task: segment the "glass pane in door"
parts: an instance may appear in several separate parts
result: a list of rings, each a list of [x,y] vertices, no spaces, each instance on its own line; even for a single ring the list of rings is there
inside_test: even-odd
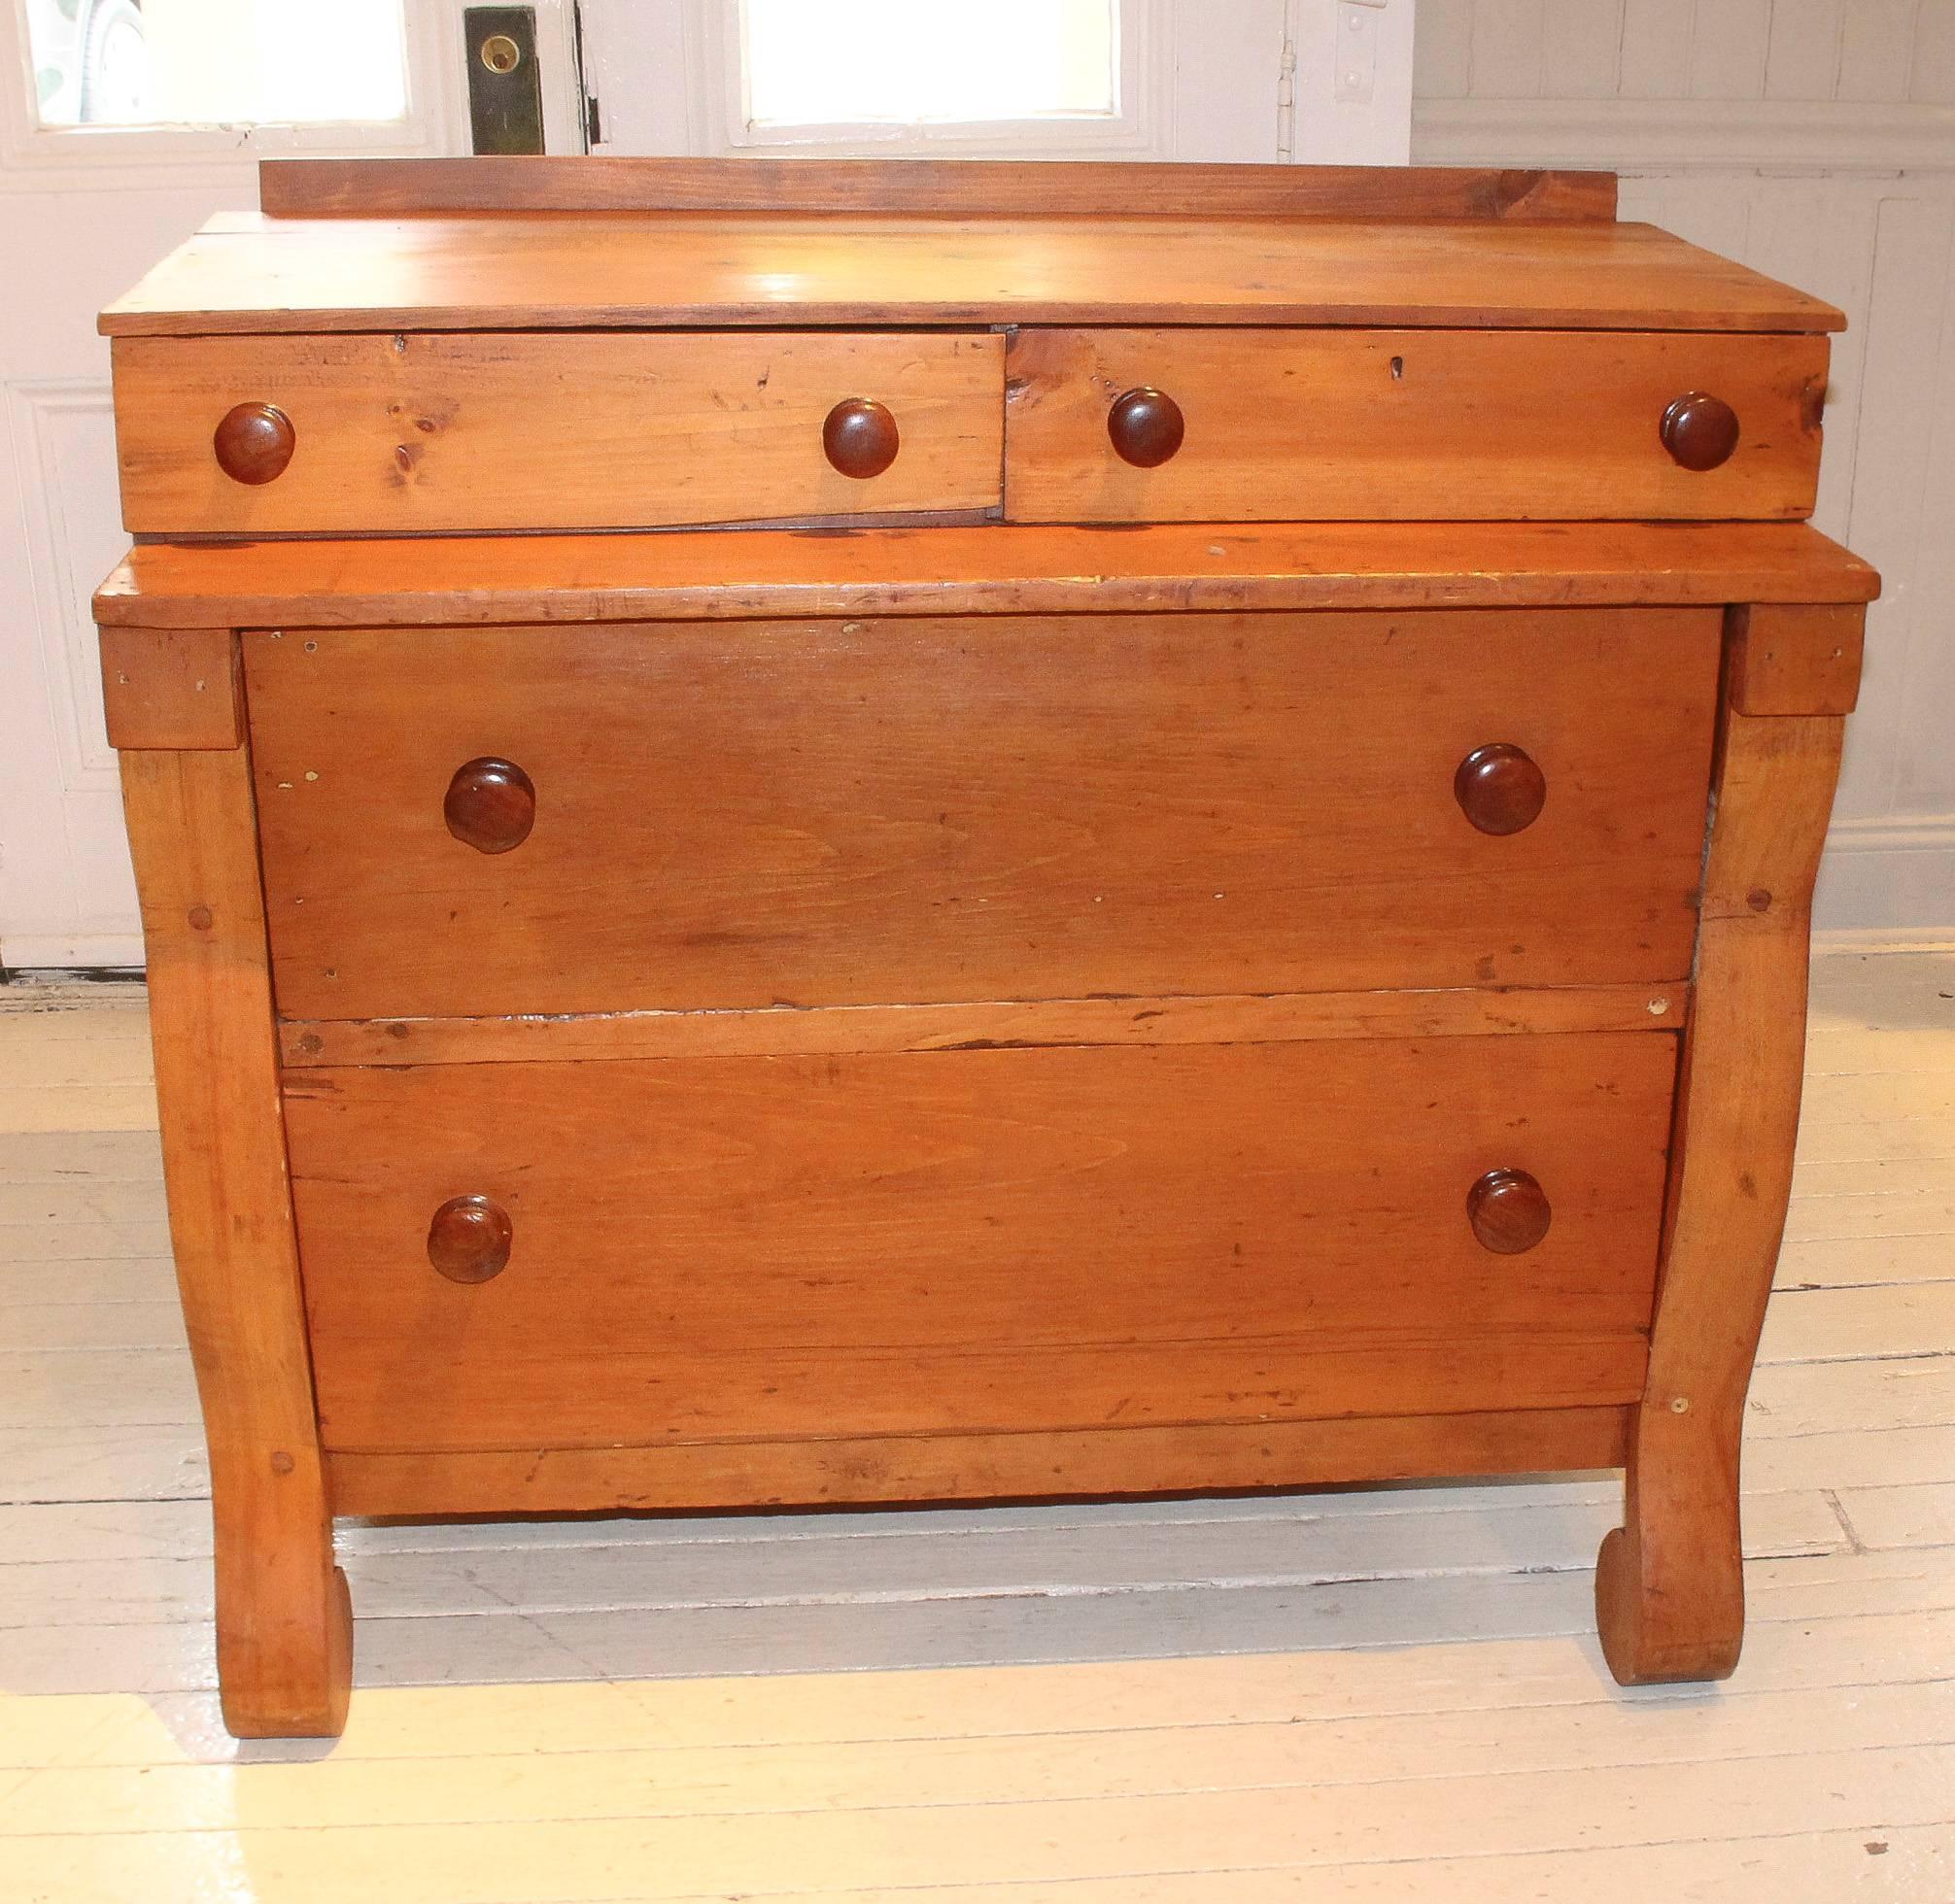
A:
[[[322,7],[295,0],[23,0],[39,121],[44,125],[219,125],[396,120],[407,111],[403,0],[333,0]]]
[[[742,0],[742,51],[748,123],[757,125],[972,123],[1110,117],[1119,112],[1118,0]]]

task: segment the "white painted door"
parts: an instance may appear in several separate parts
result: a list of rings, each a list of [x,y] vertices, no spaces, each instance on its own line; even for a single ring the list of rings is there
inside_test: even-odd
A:
[[[600,149],[621,153],[803,153],[1376,163],[1408,161],[1415,0],[582,0],[586,60]]]
[[[0,969],[137,965],[142,953],[114,759],[104,733],[89,595],[128,544],[119,522],[107,344],[95,334],[95,314],[216,211],[256,206],[256,160],[263,153],[304,152],[435,153],[468,150],[460,0],[338,0],[318,9],[287,0],[0,0],[0,248],[11,281],[0,306]],[[549,143],[561,151],[573,139],[567,0],[541,0],[537,27]]]

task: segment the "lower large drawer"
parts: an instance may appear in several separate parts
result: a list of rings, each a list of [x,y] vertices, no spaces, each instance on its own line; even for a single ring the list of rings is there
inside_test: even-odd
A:
[[[1627,1402],[1641,1392],[1663,1196],[1676,1039],[1649,1033],[1185,1047],[1025,1048],[937,1053],[327,1069],[292,1074],[286,1091],[293,1182],[324,1439],[330,1449],[517,1447],[1414,1413]],[[1546,1235],[1527,1248],[1526,1224],[1487,1244],[1468,1211],[1472,1188],[1492,1171],[1529,1173],[1552,1207]]]

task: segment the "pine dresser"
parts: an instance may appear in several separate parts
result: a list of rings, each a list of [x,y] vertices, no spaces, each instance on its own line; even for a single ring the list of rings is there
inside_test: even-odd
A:
[[[1624,1683],[1727,1675],[1744,1624],[1736,1495],[1741,1411],[1783,1223],[1800,1093],[1809,906],[1875,575],[1811,528],[1833,308],[1617,214],[1611,176],[1430,170],[540,159],[267,165],[260,215],[220,218],[108,311],[128,557],[95,602],[146,930],[171,1230],[211,1452],[223,1705],[238,1734],[333,1734],[347,1712],[353,1634],[333,1518],[1109,1495],[1623,1468],[1627,1509],[1595,1574],[1602,1652]]]

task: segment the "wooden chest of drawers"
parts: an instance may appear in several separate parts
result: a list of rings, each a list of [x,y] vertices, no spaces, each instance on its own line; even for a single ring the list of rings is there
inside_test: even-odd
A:
[[[1596,1575],[1603,1651],[1624,1682],[1729,1673],[1743,1630],[1735,1491],[1741,1405],[1782,1225],[1798,1106],[1808,904],[1874,576],[1810,528],[1833,310],[1615,215],[1606,177],[1281,169],[512,161],[267,167],[264,218],[220,221],[110,311],[125,516],[138,546],[96,599],[147,929],[173,1237],[211,1445],[224,1712],[239,1733],[334,1732],[345,1716],[352,1638],[332,1517],[1087,1494],[1623,1466],[1629,1500]]]

